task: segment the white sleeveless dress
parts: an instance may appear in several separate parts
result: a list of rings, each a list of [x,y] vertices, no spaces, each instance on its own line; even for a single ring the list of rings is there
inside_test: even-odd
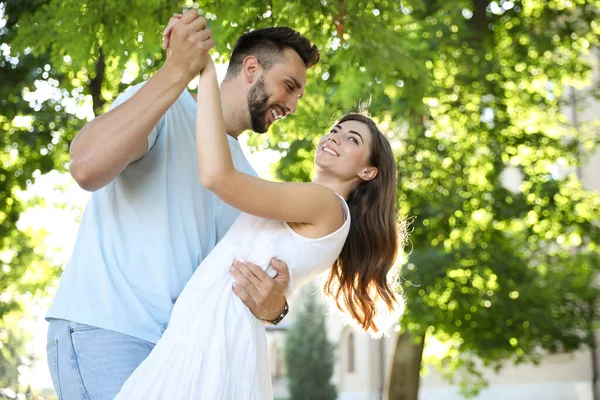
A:
[[[233,279],[230,273],[230,267],[234,260],[250,261],[266,270],[271,276],[275,273],[269,265],[270,259],[274,256],[287,262],[290,274],[290,282],[286,294],[288,298],[293,290],[330,267],[339,255],[349,232],[350,218],[347,203],[340,197],[346,218],[342,227],[333,233],[319,239],[310,239],[299,235],[286,223],[257,217],[242,213],[222,239],[200,265],[178,298],[172,310],[168,327],[151,353],[134,372],[126,382],[117,396],[117,400],[145,399],[176,400],[198,399],[207,400],[264,400],[273,398],[270,372],[268,363],[265,331],[263,322],[255,318],[232,290]]]

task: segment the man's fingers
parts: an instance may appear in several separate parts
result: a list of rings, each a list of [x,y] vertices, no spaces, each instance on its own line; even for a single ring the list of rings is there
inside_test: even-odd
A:
[[[284,262],[276,258],[272,258],[270,262],[270,265],[276,270],[277,274],[276,276],[280,278],[286,276],[284,277],[289,277],[289,272],[288,268],[287,263]]]
[[[258,275],[257,277],[257,273],[264,272],[261,268],[249,262],[245,263],[235,261],[233,268],[234,270],[238,271],[256,287],[261,286],[262,281]]]
[[[288,271],[288,267],[286,263],[276,258],[272,258],[270,261],[271,266],[277,270],[279,272],[283,272],[287,273]]]
[[[200,16],[194,20],[190,23],[190,28],[191,26],[192,30],[197,32],[205,29],[207,25],[207,22],[205,18],[201,16]]]
[[[250,310],[254,313],[255,306],[255,302],[254,301],[244,290],[241,286],[236,283],[233,283],[233,290],[234,292]]]
[[[190,9],[185,12],[181,18],[181,21],[185,23],[186,25],[189,24],[199,18],[200,16],[196,10],[192,9]]]
[[[170,18],[166,28],[165,28],[163,32],[163,36],[168,36],[171,32],[173,27],[176,23],[180,21],[181,17],[179,14],[174,14],[173,17]]]
[[[182,15],[183,14],[172,14],[174,15],[170,18],[166,28],[165,28],[163,32],[163,36],[165,36],[169,34],[172,29],[173,26],[181,19]]]
[[[249,272],[250,272],[255,276],[258,281],[262,283],[270,281],[272,278],[260,267],[252,263],[248,262],[242,265],[245,265]]]
[[[214,48],[215,44],[213,40],[214,39],[210,39],[204,42],[207,50]]]
[[[239,268],[231,268],[231,274],[236,281],[238,285],[240,285],[249,296],[255,301],[259,299],[260,297],[259,289],[252,280],[256,281],[256,278],[252,278],[247,276],[248,272],[245,274],[241,272]]]
[[[212,38],[212,31],[210,28],[206,28],[196,33],[194,37],[199,40],[202,41],[206,41]]]
[[[277,263],[278,260],[274,260],[280,270],[284,271],[286,279],[273,280],[261,267],[249,262],[243,263],[236,261],[232,267],[231,272],[237,282],[234,286],[234,290],[238,296],[255,316],[259,319],[269,320],[273,320],[281,313],[285,299],[283,294],[287,285],[287,265],[281,262]]]
[[[212,31],[206,27],[207,22],[205,18],[197,15],[197,12],[190,10],[191,12],[196,13],[197,17],[189,23],[188,33],[196,32],[195,34],[191,34],[190,37],[195,37],[195,39],[204,42],[208,41],[212,35]],[[169,21],[168,25],[163,32],[163,48],[168,48],[170,43],[170,38],[174,28],[180,21],[184,26],[186,22],[187,11],[186,14],[174,14]],[[214,41],[209,43],[204,43],[207,50],[214,46]]]

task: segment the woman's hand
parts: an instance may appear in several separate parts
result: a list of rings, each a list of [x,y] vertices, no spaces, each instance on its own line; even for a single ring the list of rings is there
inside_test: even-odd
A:
[[[163,32],[163,48],[167,50],[167,57],[169,54],[169,44],[170,40],[171,32],[176,23],[180,20],[183,15],[184,14],[175,13],[170,19],[167,25],[167,26]]]
[[[216,75],[216,68],[213,60],[211,55],[209,54],[205,65],[202,71],[201,70],[201,75],[203,75],[207,73],[215,73]]]

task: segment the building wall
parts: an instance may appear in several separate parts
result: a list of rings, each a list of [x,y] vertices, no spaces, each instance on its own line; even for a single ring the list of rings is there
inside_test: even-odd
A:
[[[482,400],[529,400],[533,399],[554,400],[591,400],[592,391],[591,390],[592,370],[591,353],[587,348],[575,353],[549,355],[544,358],[538,367],[530,364],[520,365],[507,365],[497,373],[488,368],[482,368],[485,378],[490,384],[489,388],[485,390],[475,399]],[[458,392],[458,388],[447,383],[437,372],[434,371],[422,377],[420,395],[420,400],[455,400],[464,399]]]
[[[387,374],[393,343],[393,338],[377,340],[371,338],[368,334],[359,331],[350,326],[346,325],[344,319],[333,313],[327,318],[327,327],[330,340],[337,345],[336,359],[334,375],[334,381],[338,389],[340,400],[379,400],[385,384],[385,378]],[[349,359],[354,352],[354,363]]]
[[[588,131],[595,131],[597,135],[600,135],[600,100],[592,98],[589,94],[589,88],[583,88],[576,91],[577,94],[575,104],[569,104],[564,106],[562,111],[566,116],[570,124],[580,129]],[[593,155],[583,153],[585,166],[581,171],[581,178],[586,188],[591,190],[600,191],[600,151],[596,151]],[[592,77],[592,87],[600,87],[600,49],[596,49],[587,57],[594,66]],[[574,93],[570,91],[569,95],[572,99]]]
[[[508,364],[496,374],[492,369],[482,367],[483,375],[490,385],[474,400],[530,400],[534,399],[547,400],[592,400],[592,362],[590,349],[583,349],[577,352],[546,355],[539,366],[527,364],[517,366]],[[355,369],[353,373],[348,371],[348,348],[346,339],[351,331],[350,327],[344,325],[342,320],[334,316],[328,316],[328,332],[330,337],[338,346],[334,379],[338,390],[340,400],[381,400],[385,380],[389,372],[395,344],[395,337],[380,339],[373,339],[361,332],[352,331],[355,341]],[[419,400],[465,400],[460,394],[458,387],[450,385],[433,367],[429,366],[429,372],[421,377]],[[600,343],[600,330],[597,334],[597,342]]]

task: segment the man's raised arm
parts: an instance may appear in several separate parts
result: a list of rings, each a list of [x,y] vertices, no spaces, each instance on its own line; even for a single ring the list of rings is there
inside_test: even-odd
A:
[[[129,99],[108,112],[93,119],[78,133],[71,144],[70,153],[71,157],[70,170],[73,177],[82,188],[89,191],[98,190],[110,182],[132,162],[139,159],[146,153],[148,136],[167,110],[172,105],[196,74],[200,72],[206,63],[208,52],[214,45],[210,29],[206,28],[206,20],[194,10],[190,10],[180,17],[172,18],[167,29],[170,29],[168,58],[164,66]]]

